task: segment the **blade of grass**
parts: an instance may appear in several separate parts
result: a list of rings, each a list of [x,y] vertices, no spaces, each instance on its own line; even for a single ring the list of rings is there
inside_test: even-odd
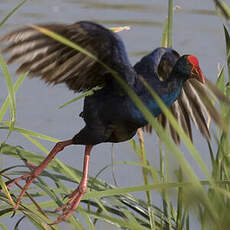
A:
[[[72,103],[81,99],[87,96],[94,94],[94,92],[102,88],[100,87],[95,87],[95,88],[84,93],[79,96],[76,97],[65,103],[59,107],[57,108],[60,109],[61,109]]]
[[[87,214],[83,212],[81,213],[87,224],[88,224],[89,230],[95,230],[95,229],[94,225],[92,221],[88,215],[89,214]]]
[[[41,139],[53,142],[55,143],[60,141],[60,140],[43,134],[29,130],[16,127],[15,127],[12,129],[16,132],[21,133],[19,134],[24,134],[35,137]],[[1,121],[0,120],[0,124],[8,126],[9,127],[0,127],[0,129],[9,129],[10,123],[11,122],[3,121],[5,122]]]
[[[159,138],[159,146],[160,162],[160,172],[161,182],[163,183],[167,183],[167,173],[165,176],[165,171],[166,171],[165,167],[165,163],[164,154],[162,147],[162,142]],[[161,194],[163,206],[164,215],[168,218],[170,216],[168,206],[169,208],[169,204],[170,205],[168,197],[165,189],[162,189],[161,192]],[[166,230],[169,230],[170,228],[170,224],[169,220],[166,224]]]
[[[225,40],[226,44],[226,49],[227,63],[228,70],[229,80],[230,82],[230,37],[227,29],[224,25]]]
[[[107,222],[116,226],[118,225],[118,226],[129,229],[136,230],[148,230],[147,228],[140,225],[138,224],[137,226],[135,223],[127,221],[128,220],[121,220],[121,219],[110,216],[109,216],[102,214],[98,215],[97,213],[91,212],[87,212],[87,214],[95,218],[103,220]],[[82,212],[85,212],[83,209]]]
[[[166,227],[167,230],[171,230],[172,228],[172,221],[171,223],[172,217],[172,204],[169,198],[168,190],[166,189],[162,189],[162,194],[163,202],[164,212],[168,220]],[[169,169],[168,160],[168,156],[169,154],[168,149],[165,149],[165,156],[163,156],[163,152],[161,152],[161,168],[162,166],[161,173],[164,173],[160,175],[163,177],[162,178],[162,182],[167,184],[167,183],[171,182],[169,180],[168,167]],[[162,146],[160,146],[161,151],[162,150]]]
[[[161,47],[167,47],[169,42],[168,39],[168,18],[166,18],[164,23],[163,28],[161,42]]]
[[[152,207],[149,207],[148,210],[149,214],[149,218],[151,229],[152,230],[156,230],[157,229],[155,221],[154,210]]]
[[[14,227],[14,230],[19,230],[19,226],[25,218],[25,216],[24,216],[20,218],[17,222]]]
[[[8,108],[10,102],[9,99],[9,95],[8,95],[3,104],[0,110],[0,121],[2,120]],[[22,75],[21,73],[13,87],[15,94],[21,85],[24,79],[27,75],[29,73],[23,73]]]
[[[140,127],[137,131],[138,136],[139,140],[140,148],[140,154],[141,152],[140,158],[141,162],[145,165],[148,165],[144,143],[143,132],[141,128]],[[147,170],[144,168],[142,168],[142,172],[144,181],[144,185],[149,185],[148,174]],[[150,206],[151,202],[151,196],[149,191],[146,191],[146,196],[147,202]]]
[[[219,8],[221,12],[224,17],[228,20],[230,20],[230,8],[224,1],[220,0],[214,0],[215,3],[218,8],[218,10]]]
[[[107,215],[109,215],[109,213],[102,203],[99,199],[95,199],[95,201],[97,204],[99,208],[100,209]]]
[[[1,229],[4,230],[8,230],[6,226],[2,223],[0,222]]]
[[[146,186],[145,185],[139,186],[133,186],[122,188],[117,188],[109,189],[105,191],[91,191],[86,194],[83,199],[94,199],[94,198],[98,199],[104,197],[110,196],[128,194],[126,193],[141,192],[147,190],[156,190],[167,189],[183,187],[193,186],[194,184],[193,180],[192,182],[184,182],[178,183],[180,182],[161,183],[153,184]],[[200,184],[205,185],[210,185],[209,181],[205,180],[206,181],[200,181]],[[227,181],[218,181],[215,183],[229,183],[228,179]],[[229,191],[229,195],[230,197],[230,193]]]
[[[172,36],[173,20],[173,0],[168,0],[168,24],[167,22],[168,26],[168,41],[167,46],[168,48],[172,48]]]
[[[7,136],[7,140],[8,138],[12,132],[13,130],[16,119],[16,104],[15,93],[14,91],[12,79],[10,74],[6,63],[1,54],[0,55],[0,65],[5,79],[8,90],[9,101],[10,105],[10,118],[9,131]]]
[[[24,5],[25,2],[26,4],[27,0],[24,0],[21,2],[11,11],[10,12],[0,23],[0,27],[15,13],[20,7]]]
[[[124,208],[122,208],[122,211],[127,218],[128,221],[133,223],[134,224],[138,227],[138,226],[141,227],[140,225],[132,214],[131,212]]]
[[[225,69],[224,66],[223,66],[220,71],[217,78],[216,85],[217,87],[220,91],[224,92],[225,86],[225,77],[224,73]]]
[[[176,229],[181,230],[182,230],[182,218],[183,214],[182,216],[183,208],[183,188],[178,188],[177,206],[177,214],[176,225]],[[179,166],[178,175],[178,181],[181,182],[183,181],[182,172],[181,166],[180,168]]]
[[[168,0],[168,16],[164,24],[162,34],[161,45],[164,47],[172,48],[172,41],[173,21],[173,0]],[[171,210],[170,210],[172,206],[170,201],[169,200],[168,195],[166,190],[162,189],[161,193],[162,195],[164,213],[166,217],[167,217],[169,221],[166,225],[166,230],[170,230],[172,229],[171,216]],[[160,156],[160,171],[161,177],[163,182],[166,183],[168,182],[168,165],[167,163],[165,168],[165,163],[164,161],[166,160],[168,164],[168,162],[166,158],[165,160],[164,158],[162,147],[162,142],[163,141],[159,140],[160,146],[159,144]],[[166,156],[168,156],[168,153],[167,148],[166,151],[167,151]]]
[[[6,185],[2,179],[1,175],[0,178],[0,185],[3,190],[5,194],[8,198],[10,202],[13,207],[15,206],[15,203],[12,198]]]

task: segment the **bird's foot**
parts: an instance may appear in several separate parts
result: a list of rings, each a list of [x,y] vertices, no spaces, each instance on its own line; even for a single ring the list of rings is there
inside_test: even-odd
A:
[[[71,204],[74,200],[75,197],[78,196],[79,191],[79,187],[71,193],[65,196],[64,199],[67,198],[70,200],[65,204],[59,207],[54,211],[57,212],[58,212],[66,209],[71,206]]]
[[[16,211],[17,210],[24,195],[28,189],[29,187],[36,178],[37,177],[36,172],[36,170],[32,171],[34,172],[29,173],[15,179],[7,185],[7,189],[8,188],[12,186],[20,181],[25,179],[26,181],[26,182],[23,188],[22,189],[20,194],[14,207],[14,211]]]
[[[40,174],[43,171],[44,167],[36,166],[31,163],[26,161],[26,165],[31,168],[33,169],[33,171],[15,179],[7,185],[8,188],[12,186],[22,180],[26,179],[26,182],[19,196],[15,206],[14,207],[14,211],[16,211],[17,210],[24,195],[28,189],[29,187],[32,183]]]
[[[44,170],[51,160],[55,157],[58,152],[62,151],[65,147],[70,145],[73,143],[71,138],[70,140],[68,140],[60,142],[57,143],[46,158],[42,161],[40,165],[36,167],[36,166],[31,163],[30,163],[25,160],[27,166],[33,169],[31,173],[26,174],[18,178],[17,178],[8,184],[8,188],[9,187],[15,184],[21,180],[26,178],[26,182],[21,192],[14,208],[15,212],[17,210],[22,199],[29,187],[33,182]]]
[[[60,211],[64,211],[63,212],[57,219],[53,224],[58,224],[64,221],[66,221],[77,208],[83,196],[86,192],[87,190],[87,186],[80,183],[77,189],[69,195],[68,196],[69,200],[67,203],[60,207],[56,209],[56,212]]]

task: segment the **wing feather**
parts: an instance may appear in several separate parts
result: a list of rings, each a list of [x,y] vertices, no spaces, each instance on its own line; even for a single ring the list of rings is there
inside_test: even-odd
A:
[[[0,42],[8,41],[8,45],[2,51],[10,54],[8,63],[20,63],[17,73],[28,71],[31,77],[40,76],[45,82],[53,84],[66,83],[71,90],[78,91],[84,91],[104,84],[110,80],[112,80],[112,76],[108,74],[108,70],[99,63],[86,55],[51,38],[30,27],[26,27],[7,34],[0,38]],[[131,65],[128,59],[123,42],[117,34],[95,23],[86,21],[81,21],[70,25],[64,24],[50,24],[38,25],[57,33],[75,43],[94,55],[105,64],[120,74],[128,84],[132,84],[136,74]]]

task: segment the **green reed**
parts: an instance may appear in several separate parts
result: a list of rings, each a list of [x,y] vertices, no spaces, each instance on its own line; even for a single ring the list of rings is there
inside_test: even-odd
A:
[[[69,46],[80,51],[97,61],[112,73],[143,114],[158,135],[160,140],[161,167],[160,171],[149,164],[146,158],[144,140],[140,139],[139,145],[134,139],[129,142],[131,146],[142,160],[138,162],[115,162],[106,166],[100,172],[113,165],[132,165],[142,168],[145,181],[144,185],[118,188],[98,179],[98,175],[89,178],[89,189],[77,211],[78,215],[84,220],[84,225],[74,214],[67,222],[75,229],[97,229],[97,219],[114,225],[119,229],[149,229],[153,230],[170,229],[191,229],[190,216],[195,216],[200,224],[200,229],[229,229],[230,193],[230,157],[229,134],[217,127],[217,131],[213,141],[219,145],[216,153],[212,147],[213,143],[208,143],[212,168],[208,168],[207,163],[202,160],[198,151],[179,125],[168,109],[158,97],[153,90],[146,86],[165,114],[174,128],[178,133],[187,149],[203,173],[206,179],[200,180],[180,149],[169,136],[169,130],[164,130],[133,91],[124,82],[117,73],[81,47],[54,33],[37,26],[36,29]],[[37,180],[33,183],[16,214],[23,214],[15,224],[15,230],[20,227],[25,217],[33,224],[36,229],[62,229],[58,226],[50,226],[53,217],[57,217],[57,213],[51,211],[64,203],[64,195],[72,191],[65,183],[80,183],[82,172],[67,165],[55,158]],[[16,93],[22,84],[26,74],[21,74],[14,85],[7,66],[2,56],[0,56],[0,64],[9,93],[0,108],[0,129],[8,131],[8,138],[12,132],[18,132],[37,147],[39,152],[50,153],[39,141],[40,139],[58,143],[58,139],[33,131],[17,127],[16,122]],[[13,214],[13,209],[18,193],[21,188],[19,184],[9,191],[6,186],[8,180],[14,176],[23,175],[30,170],[24,163],[9,168],[5,168],[1,170],[0,184],[2,188],[0,195],[0,218],[7,218]],[[25,159],[37,166],[44,158],[38,153],[34,153],[19,147],[17,142],[15,146],[6,144],[7,140],[0,140],[0,152],[14,158]],[[163,28],[162,45],[172,47],[172,41],[173,1],[169,0],[168,17]],[[179,164],[176,181],[169,181],[168,154],[172,154]],[[218,76],[217,86],[225,95],[230,96],[230,85],[226,83],[224,67]],[[230,121],[230,108],[222,103],[219,109],[227,127]],[[149,193],[160,193],[163,201],[163,208],[155,206]],[[228,31],[225,27],[227,61],[229,60],[230,46]],[[146,200],[140,200],[129,194],[135,192],[146,192]],[[64,106],[91,93],[91,91],[68,102]],[[7,110],[10,109],[10,120],[4,120]],[[16,7],[4,20],[2,24],[20,7]],[[46,183],[47,179],[54,182],[52,188]],[[230,6],[218,0],[222,4],[228,12]],[[34,198],[43,198],[47,198],[38,202]],[[4,224],[0,223],[1,229],[6,229]],[[176,196],[172,196],[176,192]]]

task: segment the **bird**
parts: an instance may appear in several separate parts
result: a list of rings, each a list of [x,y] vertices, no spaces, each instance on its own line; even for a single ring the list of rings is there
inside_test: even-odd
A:
[[[182,126],[191,138],[191,128],[189,122],[189,113],[184,105],[183,100],[179,100],[181,93],[187,91],[183,88],[190,78],[194,84],[204,85],[206,80],[201,68],[197,57],[189,54],[180,56],[174,49],[161,47],[155,49],[134,65],[130,63],[124,43],[118,34],[103,26],[91,21],[79,21],[72,24],[50,23],[38,25],[38,26],[54,32],[77,44],[88,52],[94,55],[98,61],[77,50],[59,42],[35,29],[29,26],[10,32],[0,37],[0,42],[8,43],[1,51],[9,54],[8,63],[21,63],[16,73],[28,72],[28,77],[38,77],[48,84],[54,85],[64,83],[75,92],[82,92],[99,87],[101,88],[85,98],[83,110],[80,114],[86,125],[72,138],[57,143],[44,160],[29,173],[15,179],[7,186],[9,187],[22,180],[26,181],[18,198],[15,209],[17,209],[26,191],[33,182],[42,172],[53,158],[68,145],[85,145],[82,179],[77,188],[68,196],[69,200],[66,204],[58,208],[57,211],[64,211],[58,217],[54,224],[58,224],[68,219],[77,208],[87,189],[88,170],[91,150],[95,145],[106,142],[116,143],[129,140],[135,135],[138,129],[148,125],[148,121],[127,94],[124,89],[105,65],[114,70],[142,101],[155,117],[163,116],[159,106],[144,85],[140,79],[144,79],[168,107],[176,113],[176,108],[179,109],[180,119]],[[208,127],[201,125],[203,134],[209,139]],[[178,136],[174,133],[174,141],[178,141]],[[204,124],[203,115],[201,115],[201,124]],[[195,117],[200,119],[199,114]],[[199,107],[196,112],[200,112]]]

